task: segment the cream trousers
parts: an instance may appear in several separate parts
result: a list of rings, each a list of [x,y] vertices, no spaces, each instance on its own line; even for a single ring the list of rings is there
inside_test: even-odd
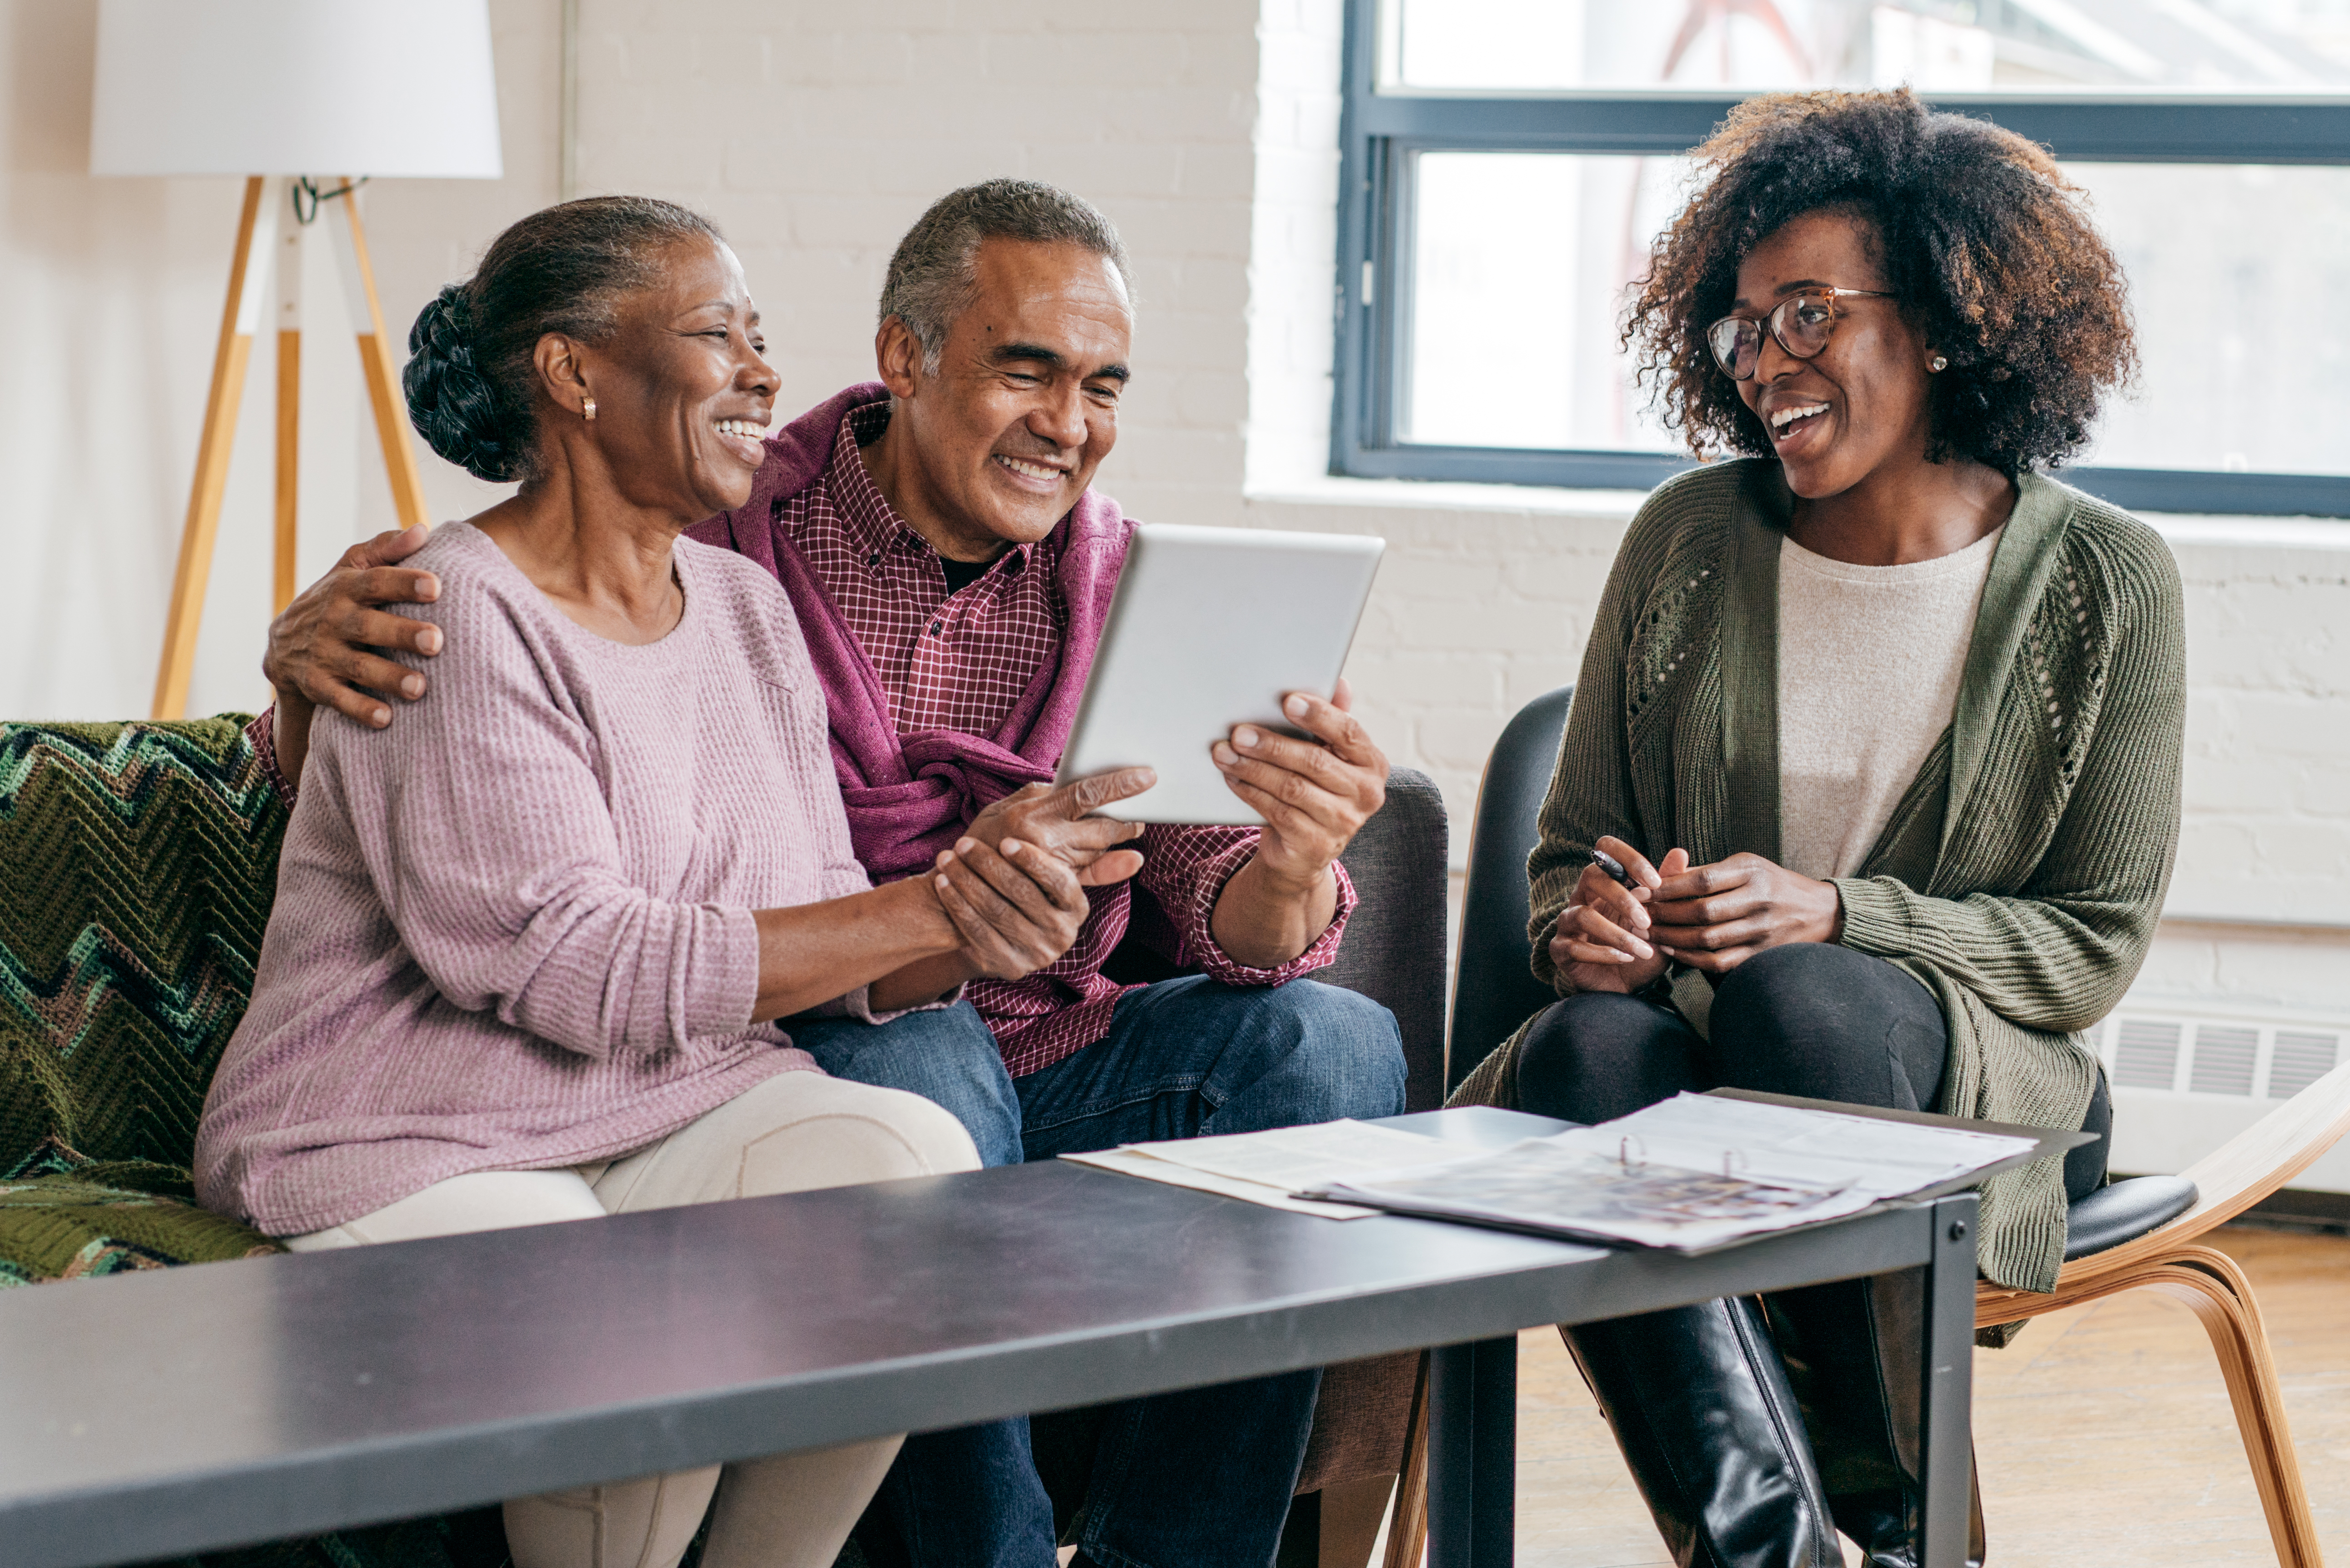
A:
[[[285,1240],[296,1251],[363,1245],[974,1168],[979,1163],[970,1137],[951,1114],[919,1096],[800,1071],[777,1075],[652,1145],[603,1166],[570,1169],[483,1172],[448,1179],[347,1224]],[[717,1499],[702,1563],[709,1568],[829,1568],[899,1449],[899,1437],[506,1501],[503,1516],[515,1568],[674,1568]]]

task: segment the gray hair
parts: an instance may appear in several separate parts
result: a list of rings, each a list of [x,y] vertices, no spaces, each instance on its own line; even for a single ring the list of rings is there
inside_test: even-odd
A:
[[[1091,204],[1070,193],[1040,182],[1003,178],[954,190],[933,203],[902,238],[890,261],[879,305],[879,322],[898,317],[924,348],[924,371],[935,374],[950,327],[977,294],[976,254],[983,240],[997,238],[1044,244],[1074,244],[1112,262],[1131,297],[1132,283],[1127,254],[1113,224]]]

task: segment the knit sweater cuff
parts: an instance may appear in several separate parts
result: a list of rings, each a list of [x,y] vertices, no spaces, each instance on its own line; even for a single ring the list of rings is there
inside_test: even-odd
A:
[[[1905,902],[1892,878],[1834,878],[1844,910],[1839,944],[1858,951],[1880,957],[1905,956],[1914,950],[1914,934]]]
[[[698,950],[687,979],[685,1032],[689,1038],[737,1034],[749,1028],[757,999],[760,961],[760,937],[754,911],[743,907],[704,906],[702,935],[713,939],[706,956]]]
[[[876,1011],[871,1007],[869,985],[860,986],[840,997],[810,1010],[810,1015],[823,1017],[849,1017],[870,1024],[885,1024],[911,1012],[939,1010],[951,1006],[963,1000],[967,982],[959,982],[952,991],[929,1002],[895,1009]]]

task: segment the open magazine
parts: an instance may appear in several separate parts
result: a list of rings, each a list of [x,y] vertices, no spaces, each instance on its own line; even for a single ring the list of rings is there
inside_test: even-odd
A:
[[[1299,1189],[1301,1198],[1431,1218],[1457,1220],[1563,1236],[1695,1251],[1775,1231],[1841,1218],[1881,1201],[1943,1186],[2033,1152],[2034,1139],[1686,1093],[1623,1118],[1457,1159],[1344,1176]]]

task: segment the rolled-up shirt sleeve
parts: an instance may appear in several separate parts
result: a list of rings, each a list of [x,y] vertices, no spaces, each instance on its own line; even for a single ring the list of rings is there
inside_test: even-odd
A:
[[[296,785],[284,774],[275,746],[275,702],[248,723],[244,732],[254,750],[264,777],[290,812],[297,800]]]
[[[1357,898],[1344,865],[1333,863],[1337,899],[1329,924],[1304,951],[1277,967],[1244,965],[1220,947],[1212,932],[1212,914],[1224,888],[1254,855],[1262,830],[1237,826],[1155,825],[1147,828],[1140,844],[1146,864],[1135,880],[1165,917],[1167,929],[1156,945],[1172,947],[1163,955],[1181,969],[1194,969],[1224,983],[1239,986],[1275,986],[1329,965],[1337,954],[1346,926]]]

